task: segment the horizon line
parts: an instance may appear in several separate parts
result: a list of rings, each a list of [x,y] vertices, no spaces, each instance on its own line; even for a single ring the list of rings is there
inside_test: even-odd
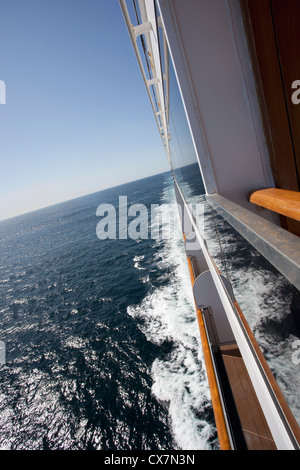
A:
[[[142,180],[150,178],[156,176],[171,172],[171,168],[170,170],[164,171],[146,176],[144,177],[132,180],[120,184],[112,185],[114,186],[105,187],[96,191],[94,191],[90,193],[84,194],[67,199],[44,206],[34,209],[29,210],[18,214],[1,219],[0,218],[0,223],[8,220],[35,212],[41,210],[72,201],[83,197],[87,197],[97,193],[100,192],[122,186]]]

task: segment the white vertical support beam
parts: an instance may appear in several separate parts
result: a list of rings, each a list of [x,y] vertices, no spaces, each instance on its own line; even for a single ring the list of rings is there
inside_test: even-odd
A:
[[[149,21],[146,22],[141,24],[134,27],[133,28],[134,33],[137,38],[140,35],[150,32],[152,29],[152,23]]]

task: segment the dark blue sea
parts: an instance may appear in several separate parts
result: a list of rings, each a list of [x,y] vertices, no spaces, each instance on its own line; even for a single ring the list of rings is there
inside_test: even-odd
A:
[[[175,196],[170,172],[103,191],[0,222],[1,255],[0,260],[0,340],[4,342],[6,350],[6,363],[0,367],[0,449],[34,449],[73,450],[77,449],[130,450],[214,449],[218,446],[195,314],[189,275],[181,237],[160,240],[146,239],[99,239],[95,231],[100,218],[95,214],[100,204],[108,203],[118,207],[119,195],[127,196],[129,204],[172,204]]]

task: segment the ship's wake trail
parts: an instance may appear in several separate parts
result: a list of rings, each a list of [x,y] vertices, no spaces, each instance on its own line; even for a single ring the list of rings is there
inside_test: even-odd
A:
[[[161,276],[159,286],[153,286],[139,306],[128,306],[128,314],[135,318],[148,341],[160,346],[162,350],[162,356],[154,361],[152,368],[153,385],[152,391],[156,398],[168,407],[174,439],[179,449],[189,450],[218,448],[218,445],[203,357],[197,320],[195,312],[190,279],[183,242],[177,235],[160,242],[159,250],[153,249],[153,260]],[[169,183],[165,188],[162,203],[166,203],[166,211],[169,204],[174,202],[174,190]],[[177,230],[180,230],[178,222]],[[157,248],[154,243],[153,248]]]

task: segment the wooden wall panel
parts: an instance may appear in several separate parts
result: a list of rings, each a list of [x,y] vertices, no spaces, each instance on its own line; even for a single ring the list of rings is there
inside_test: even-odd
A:
[[[297,45],[299,45],[300,29],[297,23],[299,17],[300,0],[240,0],[244,21],[257,87],[258,95],[269,153],[276,188],[299,191],[300,185],[298,175],[299,161],[294,150],[300,148],[300,139],[299,120],[300,106],[294,110],[291,100],[291,80],[300,80],[299,69],[299,56],[297,56]],[[283,227],[300,236],[300,223],[282,216],[281,221]]]

